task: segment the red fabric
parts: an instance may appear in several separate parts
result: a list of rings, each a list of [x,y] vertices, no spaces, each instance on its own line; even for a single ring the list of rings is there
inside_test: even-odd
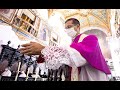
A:
[[[41,55],[40,55],[37,61],[37,63],[43,63],[44,61],[44,57],[43,59]]]

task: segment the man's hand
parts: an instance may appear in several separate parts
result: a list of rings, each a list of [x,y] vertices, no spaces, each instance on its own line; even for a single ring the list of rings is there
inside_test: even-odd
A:
[[[22,54],[31,55],[40,55],[41,54],[41,50],[44,49],[44,46],[38,43],[34,42],[29,42],[31,43],[23,44],[22,47],[24,47],[20,49],[20,51]]]

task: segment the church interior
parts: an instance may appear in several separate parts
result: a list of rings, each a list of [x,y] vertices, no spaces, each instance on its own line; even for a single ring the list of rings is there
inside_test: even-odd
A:
[[[70,39],[66,34],[64,31],[65,21],[70,18],[75,18],[79,20],[80,24],[80,33],[87,34],[93,34],[97,36],[100,44],[100,47],[105,58],[106,62],[109,67],[111,71],[111,75],[109,76],[109,80],[118,81],[120,80],[120,10],[118,9],[0,9],[0,62],[0,81],[67,81],[68,79],[68,69],[64,64],[61,69],[57,71],[62,75],[56,75],[56,71],[54,70],[49,70],[45,68],[45,63],[40,63],[36,62],[39,56],[37,55],[28,56],[26,55],[22,55],[18,50],[18,49],[22,43],[23,44],[32,41],[38,42],[44,45],[51,46],[56,46],[67,45],[71,43]],[[8,70],[12,73],[3,76],[3,73]],[[20,77],[20,74],[24,74],[24,75]],[[63,71],[62,74],[60,70],[64,70]]]

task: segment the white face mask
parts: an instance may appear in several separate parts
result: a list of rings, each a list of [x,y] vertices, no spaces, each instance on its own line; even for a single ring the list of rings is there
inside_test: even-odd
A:
[[[65,29],[65,32],[68,33],[66,34],[72,38],[74,38],[75,37],[77,33],[74,29],[75,28],[71,28],[69,29]]]

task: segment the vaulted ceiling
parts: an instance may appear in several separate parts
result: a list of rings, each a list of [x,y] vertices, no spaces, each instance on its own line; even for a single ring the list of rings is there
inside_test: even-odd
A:
[[[62,14],[64,16],[65,20],[72,17],[77,18],[80,22],[81,26],[81,30],[82,29],[86,27],[98,27],[102,28],[108,32],[110,32],[110,9],[49,9],[48,12],[49,12],[49,16],[53,14],[54,12],[58,12]]]

